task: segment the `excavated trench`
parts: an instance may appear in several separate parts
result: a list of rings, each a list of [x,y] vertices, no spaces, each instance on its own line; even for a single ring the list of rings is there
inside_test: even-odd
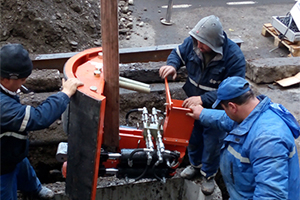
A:
[[[200,181],[185,181],[176,175],[172,178],[163,183],[150,179],[144,179],[138,182],[134,183],[129,179],[129,183],[124,180],[117,179],[115,176],[111,177],[100,177],[98,181],[97,199],[192,199],[196,199],[196,196],[203,195],[199,189]],[[158,70],[165,62],[150,62],[148,63],[142,63],[120,64],[120,76],[150,84],[151,88],[151,93],[142,93],[120,88],[120,126],[129,126],[136,127],[137,123],[141,123],[142,113],[129,113],[131,109],[146,107],[150,112],[153,107],[165,112],[166,93],[165,95],[165,84],[158,74]],[[62,119],[59,119],[48,128],[43,130],[29,132],[30,142],[29,159],[42,183],[55,191],[56,194],[55,199],[68,199],[64,194],[65,186],[65,180],[62,176],[61,171],[62,163],[56,160],[57,147],[60,142],[67,142],[68,136],[64,133]],[[61,84],[61,77],[63,76],[57,69],[34,70],[25,85],[31,92],[26,94],[20,93],[21,103],[37,106],[43,102],[47,97],[59,91]],[[185,94],[181,88],[186,77],[184,68],[178,72],[178,78],[174,81],[170,80],[169,85],[172,99],[186,99]],[[218,188],[212,196],[216,199],[222,199],[221,190]],[[177,170],[180,170],[189,163],[186,157],[181,165]],[[127,124],[125,117],[128,114]],[[222,181],[219,175],[218,182]],[[82,109],[89,109],[88,106]],[[19,197],[22,198],[22,193]],[[194,197],[189,196],[194,194]]]
[[[200,182],[196,180],[190,181],[183,180],[176,175],[165,183],[146,179],[136,183],[128,182],[112,177],[100,177],[98,180],[97,199],[199,199],[228,199],[228,195],[220,174],[218,174],[216,181],[219,186],[211,198],[204,198],[203,194],[199,191]],[[165,86],[162,79],[158,76],[158,70],[165,62],[151,62],[147,63],[142,63],[120,64],[120,76],[151,84],[151,92],[146,94],[120,88],[120,125],[125,125],[134,126],[141,120],[141,113],[133,113],[129,115],[127,124],[125,118],[126,114],[132,109],[146,107],[149,111],[153,107],[164,111],[165,95]],[[286,77],[299,72],[299,58],[290,59],[280,58],[273,64],[268,60],[262,60],[252,61],[247,63],[247,77],[251,83],[253,90],[256,94],[264,94],[268,96],[275,102],[283,104],[300,122],[300,114],[297,108],[300,100],[299,89],[299,83],[288,88],[282,88],[277,85],[271,83],[277,79]],[[60,118],[48,128],[43,130],[30,132],[30,146],[29,159],[42,183],[54,190],[56,194],[55,199],[68,199],[64,194],[65,186],[65,180],[61,174],[61,169],[62,163],[58,162],[55,157],[59,142],[65,142],[69,139],[64,132],[62,126],[63,122]],[[20,93],[22,103],[37,106],[50,95],[57,92],[61,86],[61,75],[58,70],[37,70],[28,78],[25,86],[34,92],[26,94]],[[186,76],[185,68],[181,68],[175,81],[169,80],[169,83],[172,99],[185,99],[186,97],[182,89]],[[180,171],[188,162],[186,158],[177,170]],[[277,71],[276,76],[272,78],[269,72],[270,70]],[[300,151],[300,143],[299,138],[296,141],[298,151]],[[268,82],[261,82],[261,80],[267,81],[262,77],[268,77]],[[283,98],[288,95],[290,98]],[[263,74],[267,72],[269,76]]]

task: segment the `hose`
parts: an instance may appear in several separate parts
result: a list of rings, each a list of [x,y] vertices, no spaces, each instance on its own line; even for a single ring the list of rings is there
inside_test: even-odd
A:
[[[135,178],[134,180],[137,181],[141,179],[145,174],[147,171],[149,167],[149,166],[148,164],[142,174]]]
[[[141,110],[138,108],[134,109],[131,109],[131,110],[127,112],[127,113],[125,117],[127,127],[129,123],[128,118],[131,113],[135,112],[139,112]]]
[[[128,164],[131,168],[132,166],[133,162],[132,158],[135,153],[142,151],[146,152],[144,148],[139,148],[141,149],[136,149],[131,152],[128,159]]]
[[[154,175],[157,180],[162,181],[164,180],[156,174],[155,171],[155,163],[152,168],[153,172]]]

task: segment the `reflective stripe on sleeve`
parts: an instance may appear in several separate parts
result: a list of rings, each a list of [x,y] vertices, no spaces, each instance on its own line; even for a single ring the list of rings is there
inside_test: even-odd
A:
[[[295,145],[292,152],[290,152],[289,157],[290,158],[292,158],[296,153]]]
[[[242,155],[236,151],[233,147],[229,145],[227,149],[236,159],[240,160],[241,163],[250,163],[250,162],[249,158],[244,157],[240,156]],[[289,158],[291,158],[296,154],[296,150],[294,146],[292,153],[291,151],[289,154]]]
[[[183,64],[184,66],[185,64],[185,63],[183,59],[182,58],[179,48],[179,46],[177,46],[176,51],[177,54],[180,58]]]
[[[217,89],[218,88],[206,87],[208,86],[199,85],[193,80],[189,77],[189,81],[195,86],[200,88],[201,89],[208,91],[216,91]]]
[[[1,134],[0,133],[0,138],[4,137],[5,136],[10,137],[14,137],[18,139],[25,140],[29,137],[27,135],[23,135],[15,132],[6,132]]]
[[[241,163],[250,163],[250,162],[249,158],[243,157],[242,158],[241,154],[236,151],[233,147],[229,145],[227,149],[236,159],[240,160]]]
[[[19,131],[19,132],[23,132],[25,129],[29,120],[30,116],[30,112],[31,106],[28,105],[26,108],[25,115],[20,128]]]

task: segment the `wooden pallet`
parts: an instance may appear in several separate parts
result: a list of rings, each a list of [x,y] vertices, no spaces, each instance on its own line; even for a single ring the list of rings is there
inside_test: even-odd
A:
[[[278,36],[280,33],[278,30],[273,27],[271,23],[267,23],[263,25],[263,28],[261,34],[266,37],[270,37],[273,36],[274,38],[274,45],[278,47],[285,46],[290,51],[291,55],[295,57],[300,56],[300,41],[295,42],[293,43],[285,39],[281,40]]]

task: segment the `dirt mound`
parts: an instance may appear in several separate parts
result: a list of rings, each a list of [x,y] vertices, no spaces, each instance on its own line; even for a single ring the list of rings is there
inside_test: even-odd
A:
[[[100,0],[1,0],[0,31],[0,46],[9,43],[21,43],[31,53],[37,54],[52,53],[58,53],[74,51],[81,51],[92,47],[101,46],[101,33]],[[119,0],[119,19],[122,19],[119,28],[124,28],[124,22],[126,25],[131,12],[128,6],[128,2],[123,0]]]

